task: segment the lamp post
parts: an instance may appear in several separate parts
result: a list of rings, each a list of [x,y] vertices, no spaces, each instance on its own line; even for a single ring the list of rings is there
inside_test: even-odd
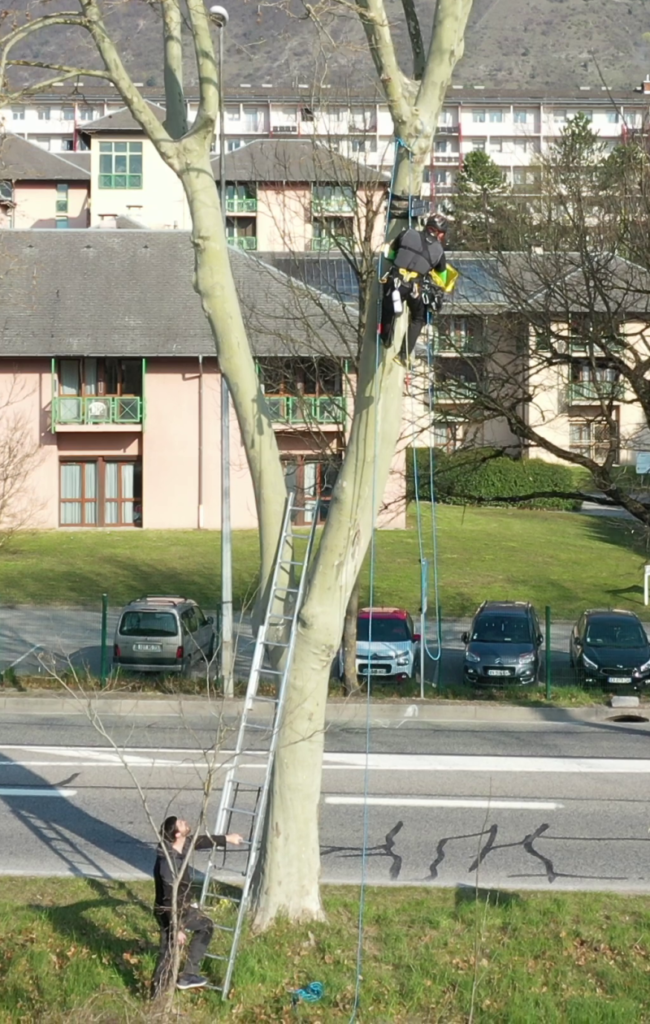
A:
[[[221,621],[221,673],[224,697],[234,697],[232,577],[232,550],[230,472],[230,433],[229,429],[230,407],[230,397],[227,383],[222,372],[221,381],[221,601],[222,608]],[[219,146],[220,162],[219,195],[225,232],[226,220],[225,153],[225,125],[223,91],[223,44],[225,28],[230,17],[224,6],[211,6],[209,11],[211,22],[218,27],[218,69],[219,111]]]

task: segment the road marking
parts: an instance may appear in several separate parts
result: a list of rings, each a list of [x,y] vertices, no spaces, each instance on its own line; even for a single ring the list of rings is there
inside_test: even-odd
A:
[[[556,802],[536,800],[528,800],[476,798],[413,798],[385,797],[327,796],[324,800],[325,804],[359,806],[422,807],[431,808],[464,808],[522,810],[555,810],[562,809],[564,805]]]
[[[73,789],[53,788],[34,788],[12,787],[0,787],[0,797],[13,797],[17,796],[22,797],[59,797],[68,798],[77,795],[77,791]]]
[[[605,774],[650,774],[650,759],[579,757],[551,757],[409,754],[371,754],[367,757],[362,753],[325,752],[323,762],[324,770],[345,771],[436,772],[470,772],[483,774],[508,773]],[[0,753],[5,752],[8,759],[0,762],[0,768],[16,766],[59,766],[94,767],[121,766],[126,762],[130,767],[207,769],[212,755],[207,751],[161,748],[125,748],[119,752],[102,748],[19,746],[0,746]],[[220,750],[214,768],[225,767],[232,763],[234,751]],[[250,751],[243,754],[260,755],[260,761],[242,762],[239,768],[262,769],[264,751]],[[43,755],[47,760],[16,760],[9,751]]]

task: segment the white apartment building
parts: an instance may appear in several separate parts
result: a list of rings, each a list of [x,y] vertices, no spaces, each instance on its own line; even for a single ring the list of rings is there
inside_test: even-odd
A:
[[[534,171],[529,166],[559,135],[567,120],[580,112],[586,114],[607,147],[614,147],[628,132],[645,128],[650,118],[650,76],[639,88],[613,94],[602,86],[581,86],[573,92],[492,89],[480,86],[451,85],[440,119],[427,176],[430,195],[445,195],[453,190],[455,175],[467,153],[480,148],[488,152],[514,186],[534,185]],[[392,122],[386,105],[376,97],[339,97],[331,86],[323,86],[315,97],[313,87],[304,83],[289,88],[269,82],[254,85],[246,82],[227,86],[225,108],[226,151],[232,151],[254,139],[269,137],[317,137],[342,154],[385,170],[393,161]],[[53,152],[75,151],[86,147],[81,133],[91,122],[119,110],[124,104],[114,88],[82,85],[71,92],[64,86],[23,103],[0,109],[0,130],[11,131]],[[143,96],[155,103],[165,104],[160,89],[142,87]],[[188,103],[189,119],[196,115],[197,101],[190,96]]]

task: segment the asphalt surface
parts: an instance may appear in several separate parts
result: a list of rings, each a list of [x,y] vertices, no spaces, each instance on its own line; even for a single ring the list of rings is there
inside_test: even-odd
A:
[[[454,721],[439,722],[410,720],[399,705],[394,715],[370,729],[370,756],[366,759],[366,725],[342,721],[328,726],[320,817],[324,882],[358,883],[361,877],[364,831],[367,827],[367,880],[373,884],[420,884],[500,888],[589,889],[650,892],[650,723],[577,721],[508,722],[508,708],[497,721]],[[155,825],[168,813],[198,816],[206,760],[200,749],[214,738],[215,726],[201,707],[181,720],[172,715],[105,716],[104,724],[130,762],[130,773],[82,715],[42,715],[26,710],[3,713],[0,723],[0,828],[3,837],[0,872],[7,874],[82,874],[97,877],[143,878],[151,871]],[[228,854],[225,877],[236,877],[241,857],[236,852]],[[226,761],[232,742],[227,732],[219,762]],[[137,790],[136,780],[145,795],[150,822]],[[208,810],[208,822],[216,811],[217,795]],[[253,762],[245,770],[253,780],[257,771]]]
[[[101,613],[87,610],[19,607],[2,609],[0,617],[0,672],[11,667],[16,674],[42,675],[45,679],[54,672],[66,671],[71,666],[81,674],[86,668],[95,675],[99,675],[101,654]],[[442,626],[442,650],[439,657],[435,622],[427,621],[427,655],[425,663],[425,679],[440,685],[457,686],[462,684],[462,632],[470,627],[470,619],[444,619]],[[560,685],[573,682],[568,660],[568,639],[573,622],[557,621],[552,624],[551,636],[552,668],[554,682]],[[237,645],[235,669],[238,678],[247,678],[253,650],[253,642],[249,618],[244,618],[236,625]],[[109,666],[114,633],[120,609],[110,609],[108,620]]]

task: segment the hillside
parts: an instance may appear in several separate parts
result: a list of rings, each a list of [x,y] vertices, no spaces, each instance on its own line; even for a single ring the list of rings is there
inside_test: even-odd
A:
[[[601,86],[602,80],[613,89],[634,87],[650,72],[650,0],[475,0],[466,42],[466,52],[454,79],[465,85],[516,87],[537,91],[560,87],[574,91],[581,85]],[[227,78],[232,87],[240,83],[333,81],[353,89],[376,79],[359,21],[353,13],[329,20],[319,34],[312,23],[260,0],[227,0],[230,18],[226,36]],[[162,86],[159,14],[146,0],[124,0],[120,3],[105,3],[106,20],[135,78],[152,86]],[[20,57],[97,67],[92,50],[75,29],[58,28],[23,45]],[[401,0],[386,0],[390,17],[395,19],[398,48],[404,69],[410,68],[408,41],[402,25]],[[39,0],[14,0],[10,10],[36,15],[44,10]],[[417,0],[426,30],[431,22],[434,0]],[[47,5],[47,12],[72,6],[64,0],[55,0]],[[294,15],[305,9],[297,0],[288,0]]]

